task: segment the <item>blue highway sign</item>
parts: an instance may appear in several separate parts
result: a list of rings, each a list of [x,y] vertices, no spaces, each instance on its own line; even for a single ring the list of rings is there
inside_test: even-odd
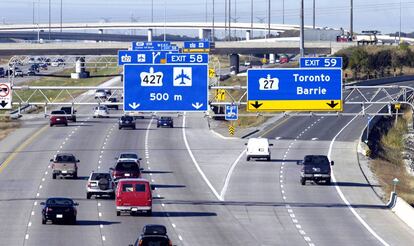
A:
[[[248,106],[248,111],[342,111],[342,70],[337,68],[325,69],[311,68],[299,69],[254,69],[248,70],[247,94]]]
[[[184,44],[183,48],[186,49],[209,49],[210,47],[210,43],[207,41],[185,41]]]
[[[208,102],[208,64],[175,64],[153,65],[144,65],[137,64],[133,65],[124,65],[124,111],[131,111],[206,111]]]
[[[142,51],[155,50],[159,51],[163,50],[168,51],[178,51],[178,47],[174,45],[167,41],[155,41],[153,42],[132,42],[132,50],[138,50]]]
[[[166,57],[166,62],[170,64],[171,63],[208,63],[208,54],[204,53],[202,54],[190,53],[192,54],[180,53],[173,53],[171,54],[167,54]]]
[[[118,53],[118,65],[133,64],[157,64],[162,63],[163,58],[165,61],[167,53],[171,53],[174,51],[138,51],[132,50],[134,51],[126,50],[119,50]]]
[[[225,120],[232,121],[234,121],[238,119],[238,107],[237,105],[229,104],[227,105],[225,105]]]
[[[303,57],[301,58],[300,59],[300,67],[303,68],[311,67],[318,68],[342,68],[342,57],[327,57],[317,58],[307,57]]]

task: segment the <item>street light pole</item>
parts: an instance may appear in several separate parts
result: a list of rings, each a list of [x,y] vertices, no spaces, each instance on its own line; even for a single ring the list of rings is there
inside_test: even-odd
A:
[[[250,5],[251,9],[251,21],[250,19],[251,23],[251,34],[250,32],[251,39],[253,36],[253,6],[254,8],[253,4],[253,0],[251,0],[251,7]]]
[[[164,41],[166,41],[166,0],[164,0]]]
[[[229,41],[231,41],[231,0],[228,0],[229,4],[228,9],[228,22],[229,20],[228,24],[229,22],[228,29],[229,37]]]
[[[154,21],[153,17],[154,11],[154,0],[151,0],[151,23],[155,22]]]
[[[62,4],[63,0],[60,0],[60,32],[62,32],[62,28],[63,18],[63,14],[62,16],[63,12],[63,6]]]
[[[270,38],[270,32],[271,16],[271,0],[268,0],[268,36],[267,34],[268,38]]]
[[[51,38],[51,0],[49,0],[49,41]]]
[[[212,3],[212,37],[211,39],[213,43],[215,40],[215,0],[213,0]]]
[[[227,0],[223,1],[225,2],[225,9],[224,13],[225,11],[224,22],[225,27],[224,32],[224,40],[227,41]]]
[[[313,29],[315,29],[315,24],[316,26],[315,21],[316,23],[315,18],[316,18],[315,15],[316,17],[315,13],[316,15],[315,1],[316,0],[313,0]]]
[[[33,9],[32,18],[33,16],[32,23],[34,26],[35,22],[35,0],[33,0]]]
[[[300,57],[304,57],[304,0],[301,0],[300,18]]]
[[[352,42],[353,39],[353,0],[350,0],[350,36]]]
[[[284,0],[282,0],[282,24],[285,24],[285,4]]]
[[[401,37],[402,21],[402,11],[401,0],[400,0],[400,4],[399,15],[399,43],[401,43]]]

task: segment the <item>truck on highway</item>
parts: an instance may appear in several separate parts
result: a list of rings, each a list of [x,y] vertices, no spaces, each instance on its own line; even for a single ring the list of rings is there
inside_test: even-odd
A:
[[[59,176],[64,177],[78,178],[78,168],[77,163],[80,161],[72,154],[64,153],[60,153],[54,156],[54,158],[50,160],[51,164],[52,174],[53,179],[57,179],[55,178]]]

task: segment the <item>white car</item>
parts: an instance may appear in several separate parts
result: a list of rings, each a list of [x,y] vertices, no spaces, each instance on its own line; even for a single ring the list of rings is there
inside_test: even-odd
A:
[[[99,118],[103,117],[105,118],[109,118],[109,112],[107,106],[98,106],[94,108],[94,113],[93,118]]]
[[[139,158],[138,154],[131,152],[124,152],[120,154],[119,157],[115,158],[117,161],[117,162],[124,161],[128,161],[132,160],[138,162],[136,163],[140,163],[140,160],[142,160],[142,158]]]
[[[110,173],[105,173],[92,172],[89,177],[87,182],[86,191],[86,195],[87,199],[90,199],[93,195],[98,196],[109,196],[110,198],[114,198],[115,196],[115,188],[116,186],[112,178]]]
[[[269,161],[271,160],[271,156],[270,147],[274,145],[270,143],[269,142],[267,138],[251,138],[247,140],[249,141],[244,145],[247,145],[246,152],[246,159],[248,162],[252,158],[263,158]]]
[[[95,91],[95,95],[94,98],[97,99],[106,99],[107,97],[107,92],[103,89],[98,89]]]

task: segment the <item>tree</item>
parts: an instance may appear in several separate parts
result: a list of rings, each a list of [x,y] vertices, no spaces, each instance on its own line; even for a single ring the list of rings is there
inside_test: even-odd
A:
[[[349,59],[349,66],[352,70],[356,79],[358,78],[358,74],[362,71],[367,71],[368,67],[368,54],[362,47],[358,47],[354,49]]]
[[[383,77],[384,77],[384,73],[386,69],[388,69],[391,65],[391,51],[390,49],[386,49],[384,50],[380,50],[377,54],[377,68],[380,72],[380,76]]]

